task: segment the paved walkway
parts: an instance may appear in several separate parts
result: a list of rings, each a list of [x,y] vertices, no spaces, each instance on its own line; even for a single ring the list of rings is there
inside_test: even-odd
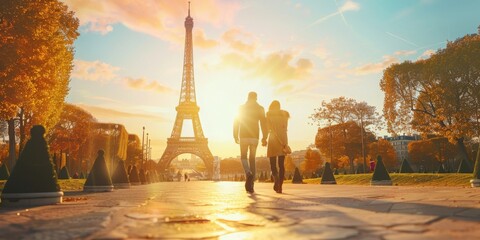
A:
[[[306,185],[284,184],[284,194],[275,194],[270,183],[255,183],[256,193],[251,195],[244,193],[243,182],[171,182],[138,186],[109,193],[86,194],[81,192],[67,192],[63,204],[25,209],[0,208],[0,239],[121,239],[132,238],[187,239],[385,239],[389,240],[402,239],[476,239],[480,236],[480,189],[439,187],[435,188],[417,187],[383,187],[332,185]]]

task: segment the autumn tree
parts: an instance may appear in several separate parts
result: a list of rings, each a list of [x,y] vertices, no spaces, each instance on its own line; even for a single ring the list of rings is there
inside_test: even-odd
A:
[[[68,170],[73,173],[80,170],[81,164],[80,162],[81,158],[79,150],[81,146],[85,144],[87,140],[91,137],[92,130],[91,126],[96,120],[91,114],[76,106],[71,104],[65,104],[63,108],[58,122],[52,129],[47,136],[51,152],[56,153],[65,152],[69,154],[69,159],[75,163]]]
[[[319,128],[315,140],[315,144],[326,157],[326,159],[331,159],[331,168],[340,168],[338,160],[339,159],[344,156],[348,157],[348,167],[350,168],[350,172],[354,173],[354,160],[362,156],[361,139],[361,127],[356,122],[350,121],[345,123]],[[365,142],[373,142],[375,138],[371,132],[365,132]],[[345,164],[342,163],[342,167],[346,167]]]
[[[132,166],[140,164],[142,157],[142,150],[140,138],[137,135],[133,134],[129,134],[128,137],[127,155],[125,164],[127,165],[125,166]]]
[[[376,159],[376,155],[380,155],[385,166],[389,171],[396,170],[399,168],[399,162],[397,161],[396,154],[395,150],[392,144],[387,140],[379,138],[378,141],[370,143],[368,146],[368,158],[371,159]]]
[[[41,124],[48,129],[55,125],[60,115],[64,99],[68,92],[69,75],[72,69],[73,53],[73,44],[78,35],[77,29],[79,24],[78,20],[65,4],[57,0],[0,0],[0,51],[0,104],[0,118],[8,121],[10,150],[10,165],[14,165],[15,157],[15,121],[19,120],[20,132],[20,147],[25,141],[25,129],[34,124]]]
[[[322,167],[323,163],[323,160],[321,155],[319,151],[314,149],[308,148],[305,154],[304,169],[305,172],[310,173],[311,173]]]
[[[436,169],[439,164],[447,164],[448,169],[451,170],[455,167],[449,160],[454,158],[458,151],[453,144],[449,142],[447,138],[441,137],[437,137],[418,141],[410,142],[408,146],[408,151],[411,158],[412,163],[418,166],[422,166],[430,171]]]
[[[291,154],[285,156],[285,163],[284,161],[285,168],[285,172],[287,176],[287,173],[292,173],[292,175],[295,170],[295,166],[296,167],[292,157]]]
[[[386,69],[380,82],[380,86],[385,95],[384,107],[383,109],[389,131],[395,133],[411,127],[415,130],[425,134],[434,134],[446,137],[457,146],[462,158],[469,159],[464,141],[480,134],[480,57],[480,34],[467,35],[452,42],[448,42],[446,48],[439,50],[428,59],[414,62],[406,61],[400,64],[394,64]]]
[[[372,135],[373,130],[372,127],[378,127],[380,123],[379,118],[374,106],[370,106],[365,102],[358,102],[353,99],[342,97],[332,99],[330,102],[323,101],[320,107],[316,109],[314,113],[310,117],[319,127],[328,128],[330,132],[330,126],[336,125],[336,127],[334,128],[343,127],[340,131],[340,135],[335,135],[343,137],[343,147],[344,153],[337,154],[337,160],[340,156],[344,155],[349,157],[351,171],[353,172],[354,168],[353,164],[354,158],[357,154],[353,148],[358,148],[363,159],[365,162],[365,147],[368,143],[367,135]],[[358,130],[359,136],[354,135],[351,133],[349,134],[347,127],[354,127],[351,123],[355,123],[359,128]],[[323,151],[326,149],[322,149],[323,154],[331,151]],[[331,167],[337,167],[334,162],[332,162],[333,166]],[[350,139],[346,136],[350,134]],[[333,145],[337,147],[341,145]],[[340,152],[343,150],[339,148]]]

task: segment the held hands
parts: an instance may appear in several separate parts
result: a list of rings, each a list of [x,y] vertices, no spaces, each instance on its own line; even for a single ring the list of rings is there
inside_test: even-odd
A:
[[[262,140],[262,145],[263,147],[267,146],[267,141],[264,137]]]
[[[239,144],[240,143],[239,138],[234,138],[236,144]]]

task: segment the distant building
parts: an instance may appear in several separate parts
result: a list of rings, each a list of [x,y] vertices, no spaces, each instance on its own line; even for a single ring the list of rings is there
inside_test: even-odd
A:
[[[410,136],[402,135],[400,136],[389,137],[385,136],[384,139],[387,140],[392,143],[394,149],[396,153],[396,158],[398,163],[401,164],[402,160],[405,159],[410,160],[410,157],[408,153],[408,146],[409,142],[414,141],[420,140],[421,139],[419,135]]]

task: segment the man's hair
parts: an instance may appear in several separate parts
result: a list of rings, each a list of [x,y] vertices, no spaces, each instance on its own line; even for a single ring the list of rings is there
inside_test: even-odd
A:
[[[252,91],[253,92],[249,92],[248,96],[248,100],[257,100],[257,93]]]

